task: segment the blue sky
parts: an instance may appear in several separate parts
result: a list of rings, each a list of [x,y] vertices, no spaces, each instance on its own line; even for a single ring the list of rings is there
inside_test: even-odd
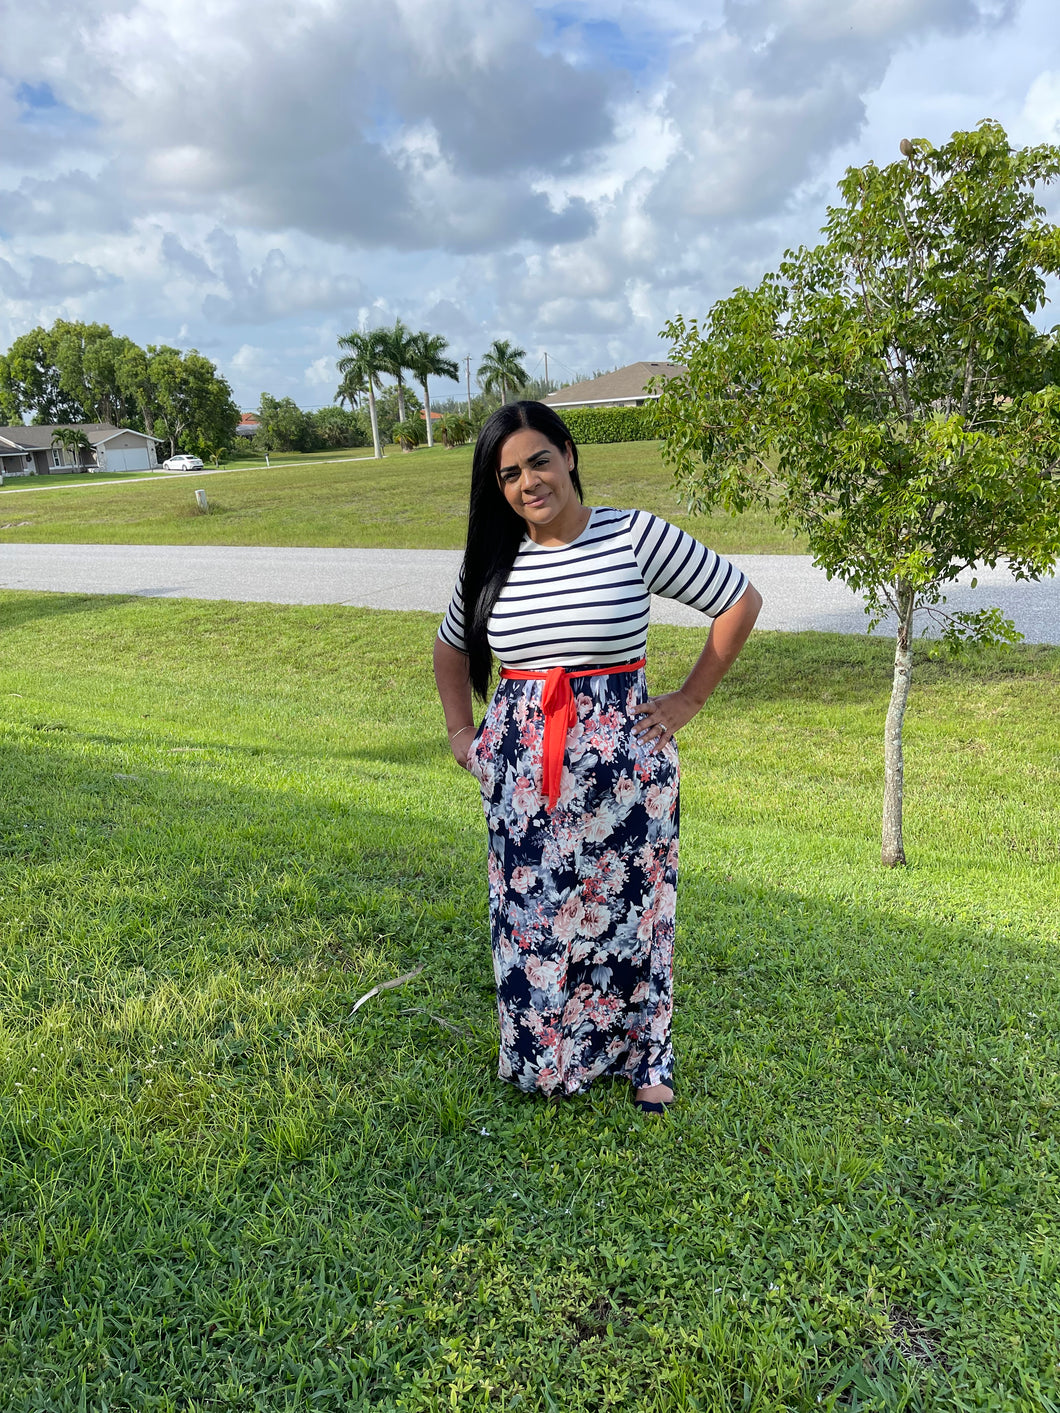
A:
[[[229,0],[223,5],[157,0],[38,0],[6,15],[0,81],[0,345],[57,316],[102,321],[140,341],[198,348],[214,359],[248,409],[264,390],[314,407],[332,400],[339,334],[399,318],[448,337],[454,358],[476,361],[495,336],[526,347],[529,365],[573,374],[666,354],[657,332],[672,314],[699,315],[737,284],[756,282],[788,246],[813,239],[846,165],[894,160],[902,136],[945,137],[988,116],[1002,121],[1014,142],[1060,142],[1060,28],[1053,0],[577,0],[534,5],[518,0],[305,0]]]

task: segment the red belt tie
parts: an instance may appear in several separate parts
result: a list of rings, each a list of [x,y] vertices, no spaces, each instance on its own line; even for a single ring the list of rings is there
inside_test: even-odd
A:
[[[543,671],[502,668],[501,679],[518,680],[543,680],[542,704],[545,720],[542,755],[542,787],[547,797],[549,811],[555,810],[560,792],[567,734],[577,721],[577,712],[569,678],[606,675],[637,670],[645,666],[645,658],[635,662],[607,666],[565,668],[559,665]]]

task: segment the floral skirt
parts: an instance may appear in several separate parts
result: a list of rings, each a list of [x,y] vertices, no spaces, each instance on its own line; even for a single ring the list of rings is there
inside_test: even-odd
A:
[[[672,742],[655,755],[635,739],[632,707],[648,699],[643,668],[605,675],[570,676],[578,719],[568,732],[560,797],[552,814],[542,793],[543,681],[501,679],[467,757],[480,784],[489,833],[488,861],[491,934],[500,1027],[499,1076],[525,1090],[559,1095],[582,1092],[601,1075],[624,1076],[637,1088],[671,1081],[672,968],[678,853],[678,757]]]

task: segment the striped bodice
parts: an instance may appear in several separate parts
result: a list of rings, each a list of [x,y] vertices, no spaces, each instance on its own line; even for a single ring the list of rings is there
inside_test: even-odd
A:
[[[584,532],[569,544],[544,548],[525,536],[488,624],[490,648],[503,666],[527,668],[619,663],[642,657],[645,651],[651,593],[683,602],[714,618],[733,605],[745,590],[747,579],[739,569],[680,529],[647,512],[594,507]],[[462,573],[438,634],[448,645],[465,652]]]

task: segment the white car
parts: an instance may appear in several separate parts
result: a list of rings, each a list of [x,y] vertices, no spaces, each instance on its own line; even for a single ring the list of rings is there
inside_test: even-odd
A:
[[[179,453],[162,462],[162,470],[173,472],[189,472],[203,469],[204,463],[200,458],[184,453]]]

